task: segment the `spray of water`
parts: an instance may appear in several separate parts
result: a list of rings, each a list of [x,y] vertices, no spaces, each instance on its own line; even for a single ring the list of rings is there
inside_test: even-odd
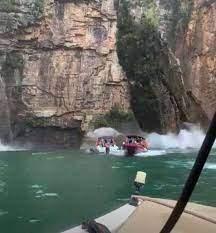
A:
[[[0,151],[9,151],[13,150],[13,148],[9,146],[2,144],[0,140]]]
[[[168,149],[182,149],[182,150],[190,148],[199,149],[204,139],[205,135],[204,131],[199,127],[194,125],[191,125],[189,129],[183,129],[177,134],[169,133],[165,135],[161,135],[156,133],[152,133],[147,135],[147,138],[153,148]],[[215,149],[216,148],[216,144],[214,144]]]
[[[149,143],[150,143],[150,147],[154,149],[178,149],[182,150],[190,148],[199,149],[204,139],[205,135],[204,131],[199,127],[194,125],[192,125],[187,129],[183,129],[177,134],[169,133],[165,135],[161,135],[156,133],[147,134],[146,137]],[[86,136],[91,139],[95,142],[95,139],[102,136],[112,136],[116,137],[120,135],[121,133],[116,130],[112,128],[100,128],[93,131],[88,132]],[[0,140],[0,151],[9,151],[20,150],[7,145],[3,145]],[[213,147],[216,148],[216,142]]]
[[[178,149],[182,150],[189,149],[199,149],[204,139],[205,135],[204,131],[198,126],[191,124],[187,124],[187,129],[184,129],[180,130],[179,134],[170,133],[163,135],[158,134],[156,133],[152,133],[148,134],[142,133],[147,139],[152,149],[162,149],[160,150],[169,149]],[[117,136],[121,133],[116,130],[111,128],[100,128],[90,132],[87,135],[87,137],[94,139],[98,137],[105,136]],[[216,148],[216,142],[213,147]],[[137,132],[138,135],[141,132]]]
[[[22,151],[26,150],[26,148],[22,148],[17,146],[12,145],[14,146],[10,145],[3,144],[0,140],[0,152],[3,151]]]

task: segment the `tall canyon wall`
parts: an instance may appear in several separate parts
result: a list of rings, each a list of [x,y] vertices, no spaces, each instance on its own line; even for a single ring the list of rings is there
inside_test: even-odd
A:
[[[10,127],[13,134],[13,140],[23,143],[28,142],[36,144],[54,144],[68,146],[72,146],[83,131],[87,129],[91,120],[98,115],[109,111],[113,106],[118,105],[126,112],[129,108],[129,96],[126,79],[118,62],[115,45],[116,41],[117,19],[115,6],[113,0],[95,1],[55,0],[16,0],[12,2],[4,0],[0,7],[0,19],[1,23],[0,30],[1,79],[5,82],[7,96],[3,95],[0,100],[2,104],[7,97],[10,115]]]
[[[137,118],[142,128],[147,131],[156,131],[162,133],[179,129],[184,121],[196,123],[200,123],[206,128],[215,110],[216,93],[215,88],[215,24],[216,20],[215,15],[215,1],[210,1],[206,0],[200,1],[193,0],[189,1],[171,0],[136,0],[132,1],[122,0],[120,6],[118,47],[120,62],[126,72],[132,97],[132,107]]]
[[[113,106],[119,106],[121,110],[127,112],[132,108],[141,127],[146,131],[156,131],[162,133],[179,130],[183,121],[207,123],[212,116],[216,108],[216,58],[215,54],[216,46],[216,2],[211,0],[136,0],[130,1],[120,0],[0,0],[0,139],[25,144],[67,146],[78,146],[83,132],[89,129],[90,122],[98,116],[110,111]],[[134,26],[129,33],[133,42],[126,40],[124,27],[130,18],[122,18],[121,6],[125,1],[130,3],[129,14]],[[147,19],[147,27],[140,27],[140,23],[143,19]]]
[[[157,1],[159,12],[160,21],[159,28],[163,39],[167,41],[169,46],[172,50],[178,60],[183,73],[184,85],[188,95],[196,104],[200,106],[206,118],[211,119],[216,109],[216,32],[216,1],[212,0],[186,0],[178,1],[170,0],[172,1],[161,0]],[[199,114],[199,119],[202,118]]]
[[[179,37],[177,42],[176,49],[176,56],[180,59],[182,68],[184,73],[184,77],[185,85],[187,89],[190,94],[202,108],[209,119],[211,119],[216,109],[216,1],[208,0],[195,0],[194,3],[193,8],[190,19],[185,32],[184,35]]]

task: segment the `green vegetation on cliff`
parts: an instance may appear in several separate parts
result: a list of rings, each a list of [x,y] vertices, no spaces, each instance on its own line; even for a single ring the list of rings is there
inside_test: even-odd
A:
[[[160,54],[162,46],[160,38],[160,35],[155,26],[155,22],[150,18],[144,15],[140,23],[135,22],[132,18],[129,12],[128,2],[124,1],[119,12],[118,25],[117,48],[120,62],[126,72],[127,76],[130,81],[136,81],[135,85],[146,84],[161,77],[163,72],[160,63]]]
[[[177,39],[179,34],[183,34],[185,31],[188,25],[190,18],[193,6],[193,0],[171,0],[173,1],[169,4],[172,4],[172,10],[170,30],[169,31],[168,36],[171,48],[174,49],[175,49]]]
[[[2,11],[9,12],[14,11],[16,8],[16,0],[1,0],[0,3],[0,8]]]
[[[39,18],[43,13],[44,7],[44,0],[34,0],[32,7],[32,12],[35,18]]]
[[[92,2],[99,2],[96,0],[55,0],[56,2],[63,3],[72,3],[79,4],[84,3],[88,4]]]
[[[102,127],[109,127],[118,128],[119,124],[130,121],[134,119],[133,113],[131,112],[126,112],[122,110],[121,109],[119,106],[114,106],[109,112],[104,115],[99,116],[91,122],[92,127],[95,129]]]
[[[2,68],[0,71],[0,75],[2,76],[7,87],[7,95],[9,99],[11,102],[11,106],[12,106],[16,100],[16,106],[14,106],[11,110],[11,122],[13,125],[14,116],[15,116],[18,109],[23,107],[22,102],[22,85],[23,73],[24,63],[23,56],[18,52],[13,52],[3,55],[4,59],[4,61],[2,64]]]
[[[118,18],[118,25],[117,48],[120,63],[126,73],[130,85],[131,99],[131,105],[137,120],[142,128],[148,131],[166,132],[171,129],[175,130],[179,121],[179,112],[181,112],[182,120],[184,115],[179,109],[183,109],[182,102],[184,91],[179,73],[178,65],[173,58],[171,53],[166,43],[162,40],[156,21],[144,13],[141,19],[139,20],[134,19],[131,15],[130,8],[130,1],[123,0],[120,6]]]
[[[21,86],[21,84],[23,69],[24,63],[23,58],[21,54],[16,52],[12,52],[5,55],[5,61],[2,66],[2,68],[0,72],[6,83],[15,83],[17,87],[18,86]]]
[[[155,0],[140,0],[140,6],[143,10],[143,16],[152,26],[157,27],[159,26],[159,19],[157,5]]]
[[[36,18],[40,17],[42,15],[43,11],[44,4],[44,0],[29,0],[29,3],[24,3],[24,8],[26,4],[26,7],[30,9],[29,13]],[[0,10],[6,12],[18,12],[20,11],[18,6],[22,5],[21,4],[20,1],[16,0],[0,0]]]
[[[17,32],[18,31],[22,31],[24,27],[25,28],[35,24],[37,20],[38,20],[42,17],[44,9],[44,0],[31,0],[27,1],[13,0],[0,0],[0,12],[3,12],[2,17],[3,15],[3,17],[1,21],[1,32],[13,34]],[[9,14],[4,14],[4,13],[8,13]]]

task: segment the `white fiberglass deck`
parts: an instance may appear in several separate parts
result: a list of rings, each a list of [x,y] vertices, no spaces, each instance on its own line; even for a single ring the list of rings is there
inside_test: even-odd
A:
[[[103,216],[96,219],[96,222],[103,224],[112,232],[117,230],[129,217],[134,211],[135,211],[136,207],[127,204],[123,206]],[[82,229],[81,230],[81,226],[77,226],[77,227],[71,229],[63,232],[61,233],[86,233],[86,231]]]

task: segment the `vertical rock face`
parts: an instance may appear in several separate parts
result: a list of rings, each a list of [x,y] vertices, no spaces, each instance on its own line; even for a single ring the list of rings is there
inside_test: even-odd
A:
[[[184,73],[184,78],[186,85],[187,89],[200,105],[209,119],[211,119],[216,109],[216,2],[208,0],[195,0],[193,9],[189,23],[186,31],[185,32],[184,37],[180,39],[176,49],[176,55],[180,58]]]
[[[215,84],[215,48],[216,44],[215,25],[215,1],[207,0],[200,1],[196,0],[189,1],[171,0],[141,0],[130,1],[122,0],[122,4],[119,22],[119,51],[120,61],[126,72],[129,79],[133,102],[132,106],[140,124],[144,130],[163,132],[172,131],[176,131],[184,121],[195,122],[201,122],[205,127],[215,110],[216,95]],[[129,9],[128,16],[124,16],[125,9]],[[138,91],[140,97],[137,96]]]
[[[216,63],[215,59],[216,55],[216,4],[215,0],[196,0],[186,1],[172,0],[168,1],[164,0],[157,1],[159,22],[159,30],[164,40],[167,41],[168,45],[172,50],[179,62],[181,68],[183,73],[184,87],[191,102],[193,102],[193,106],[190,110],[193,116],[192,118],[205,123],[207,119],[211,119],[216,108],[216,93],[215,86],[216,78],[215,67]]]
[[[183,13],[186,8],[188,12],[190,7],[187,3],[185,7],[181,1],[138,1],[132,2],[122,1],[122,5],[120,9],[118,47],[120,62],[125,70],[130,83],[130,87],[132,98],[132,107],[137,118],[142,128],[148,131],[156,131],[162,133],[169,131],[175,131],[179,129],[182,122],[186,121],[195,122],[205,117],[199,106],[188,95],[179,61],[174,55],[176,42],[178,35],[177,25],[183,28],[186,21],[183,17],[189,17],[189,13]]]
[[[11,138],[10,120],[10,118],[8,104],[7,95],[6,97],[5,88],[5,84],[0,75],[0,138],[2,142],[9,142]]]
[[[131,105],[140,124],[144,130],[161,132],[176,131],[183,121],[197,122],[206,120],[206,116],[210,119],[216,107],[215,62],[216,30],[215,1],[209,0],[136,0],[130,1],[130,16],[134,22],[128,30],[127,25],[129,18],[123,18],[119,11],[119,18],[122,24],[119,28],[118,44],[123,45],[119,51],[120,64],[116,51],[117,15],[118,0],[9,0],[0,0],[0,138],[8,141],[13,133],[13,140],[24,144],[28,142],[36,144],[67,146],[77,145],[83,131],[89,128],[90,123],[94,118],[111,110],[113,106],[120,106],[123,111],[128,111]],[[139,23],[145,18],[145,27]],[[127,75],[127,79],[120,65],[121,64]]]
[[[113,106],[118,105],[126,112],[129,107],[127,81],[119,64],[115,44],[116,40],[117,20],[115,5],[113,0],[94,1],[56,0],[27,0],[17,1],[11,6],[4,0],[0,16],[1,25],[0,30],[0,49],[2,53],[2,62],[1,74],[4,79],[12,117],[11,124],[15,139],[22,142],[27,141],[49,144],[73,145],[73,135],[80,135],[80,131],[87,129],[91,120],[96,116],[109,111]]]

